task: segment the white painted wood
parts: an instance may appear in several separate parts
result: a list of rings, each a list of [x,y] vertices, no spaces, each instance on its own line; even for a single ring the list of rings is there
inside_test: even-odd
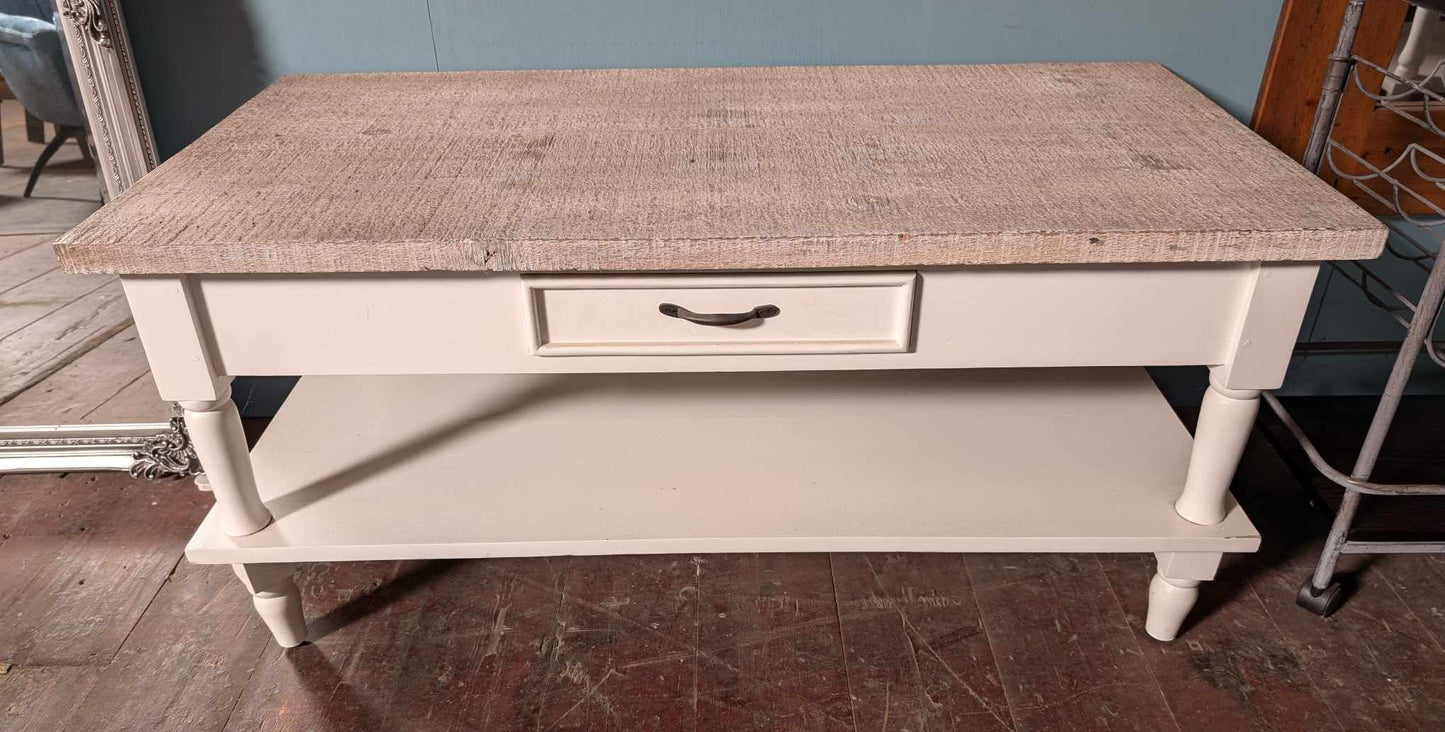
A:
[[[895,353],[908,350],[911,341],[916,273],[910,272],[819,273],[797,274],[524,276],[534,353],[540,356],[611,356],[792,354],[811,353]],[[729,327],[699,325],[660,313],[659,304],[672,303],[700,313],[739,313],[769,304],[780,308],[779,315]]]
[[[1245,280],[1238,309],[1238,322],[1219,373],[1211,375],[1224,388],[1265,390],[1277,388],[1282,384],[1319,270],[1319,263],[1275,262],[1256,265],[1254,273]]]
[[[1200,582],[1196,580],[1169,579],[1157,573],[1153,577],[1150,584],[1145,626],[1146,631],[1151,637],[1161,641],[1171,641],[1176,638],[1188,614],[1198,599]]]
[[[1160,266],[1047,266],[921,270],[914,344],[908,353],[773,355],[633,356],[539,358],[533,355],[527,303],[516,275],[433,273],[421,275],[340,275],[304,277],[198,276],[191,278],[219,372],[240,375],[725,371],[1046,366],[1223,364],[1237,324],[1241,290],[1253,277],[1254,265],[1217,264]]]
[[[155,382],[161,397],[169,401],[212,401],[221,399],[223,391],[229,394],[229,387],[217,380],[222,374],[212,366],[209,341],[204,332],[204,325],[192,296],[191,283],[184,277],[129,277],[122,280],[127,300],[142,340]]]
[[[253,455],[258,486],[276,521],[253,536],[229,537],[213,511],[187,547],[192,562],[217,563],[731,551],[1135,551],[1214,552],[1255,550],[1259,536],[1238,507],[1220,524],[1204,527],[1182,520],[1170,506],[1182,485],[1190,447],[1189,436],[1141,368],[821,373],[356,377],[305,377],[264,434]]]
[[[913,296],[870,308],[834,299],[834,313],[776,341],[781,353],[654,353],[679,346],[629,319],[656,310],[656,295],[746,297],[743,301],[680,302],[695,309],[750,309],[762,283],[787,281],[813,300],[779,305],[788,313],[848,290],[807,285],[897,274],[525,276],[463,273],[126,278],[140,303],[137,319],[166,394],[196,394],[195,378],[231,374],[308,374],[258,446],[252,495],[237,422],[200,457],[218,488],[218,504],[187,548],[193,562],[222,563],[723,551],[1151,551],[1160,553],[1160,574],[1151,586],[1150,633],[1172,638],[1222,552],[1256,550],[1259,536],[1226,492],[1257,406],[1257,391],[1224,383],[1267,383],[1282,371],[1308,294],[1313,265],[1195,264],[926,269],[918,273]],[[956,367],[1210,364],[1213,377],[1194,444],[1141,372],[1091,369],[955,371]],[[896,353],[804,353],[808,338],[846,323],[895,334],[912,322],[908,348]],[[603,342],[631,353],[538,358],[538,348]],[[274,618],[292,614],[283,591],[257,607]],[[662,372],[825,371],[829,374],[667,374]],[[262,499],[274,522],[243,502],[248,494]],[[647,377],[586,372],[648,372]]]
[[[283,647],[295,647],[305,642],[307,633],[300,591],[291,576],[295,569],[295,564],[234,564],[233,569],[252,597],[253,605],[278,644]]]
[[[1171,580],[1210,580],[1215,577],[1222,559],[1222,554],[1218,552],[1157,552],[1156,557],[1158,574]]]
[[[157,157],[150,124],[133,57],[119,0],[61,0],[58,4],[61,25],[74,66],[78,92],[85,109],[87,121],[108,199],[112,199],[157,165]]]
[[[1259,392],[1252,390],[1235,390],[1222,387],[1217,381],[1223,374],[1222,368],[1211,369],[1210,384],[1204,395],[1194,438],[1194,444],[1184,489],[1176,503],[1178,514],[1191,522],[1205,525],[1218,523],[1228,515],[1232,503],[1228,489],[1242,455],[1259,408]]]
[[[226,383],[215,401],[183,401],[184,418],[198,458],[207,475],[210,488],[216,498],[214,512],[219,528],[229,536],[242,536],[255,533],[271,522],[271,515],[260,499],[244,433],[236,406],[230,399],[230,386]]]

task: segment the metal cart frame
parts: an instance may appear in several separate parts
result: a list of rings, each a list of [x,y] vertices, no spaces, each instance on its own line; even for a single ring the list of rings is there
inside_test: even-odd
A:
[[[1369,480],[1420,352],[1424,350],[1435,363],[1445,368],[1445,363],[1432,338],[1445,294],[1445,267],[1441,263],[1439,239],[1432,245],[1387,219],[1392,232],[1389,252],[1429,273],[1417,300],[1408,298],[1362,261],[1331,264],[1363,291],[1369,302],[1386,311],[1407,330],[1351,474],[1346,474],[1330,466],[1272,393],[1262,397],[1303,448],[1311,463],[1328,479],[1344,488],[1344,495],[1314,573],[1302,584],[1296,603],[1323,617],[1335,611],[1345,600],[1341,585],[1335,578],[1337,563],[1341,554],[1414,553],[1445,553],[1445,541],[1359,541],[1349,537],[1362,496],[1445,495],[1445,484],[1382,484]],[[1331,137],[1338,109],[1346,93],[1359,93],[1435,135],[1445,138],[1445,127],[1436,125],[1431,106],[1445,108],[1445,96],[1426,88],[1431,78],[1445,78],[1445,61],[1435,67],[1422,81],[1411,81],[1351,53],[1366,0],[1350,0],[1325,79],[1302,164],[1316,173],[1328,165],[1331,172],[1412,224],[1445,237],[1445,211],[1392,175],[1396,169],[1410,170],[1426,182],[1445,190],[1445,176],[1425,173],[1422,160],[1435,170],[1445,170],[1445,157],[1413,143],[1385,167],[1376,167]],[[1373,91],[1359,78],[1362,67],[1395,81],[1391,91]],[[1426,207],[1432,215],[1424,219],[1406,213],[1402,200]],[[1445,10],[1445,1],[1410,0],[1416,8]],[[1394,195],[1384,195],[1366,182],[1384,183]],[[1422,102],[1421,110],[1410,109],[1400,103],[1406,99]],[[1396,247],[1401,241],[1409,250]]]

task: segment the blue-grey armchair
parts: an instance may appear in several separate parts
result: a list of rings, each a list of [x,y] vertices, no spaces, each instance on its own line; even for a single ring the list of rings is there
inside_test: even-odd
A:
[[[51,18],[56,10],[53,0],[0,0],[0,13],[26,16],[45,20]]]
[[[57,125],[57,135],[46,145],[31,172],[24,194],[30,196],[42,170],[61,145],[73,137],[85,146],[85,118],[71,83],[61,33],[55,22],[30,16],[0,13],[0,74],[22,105],[39,119]]]

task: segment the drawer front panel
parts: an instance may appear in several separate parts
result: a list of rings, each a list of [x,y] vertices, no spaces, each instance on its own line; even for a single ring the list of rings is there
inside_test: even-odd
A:
[[[914,317],[915,272],[867,272],[788,275],[523,276],[530,320],[533,351],[536,356],[813,354],[900,353],[910,350]],[[770,306],[777,310],[735,325],[700,324],[661,312],[665,304],[703,315],[739,314]]]

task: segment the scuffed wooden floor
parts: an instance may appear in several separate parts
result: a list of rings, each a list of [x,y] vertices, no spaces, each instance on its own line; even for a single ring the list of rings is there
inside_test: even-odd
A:
[[[1401,555],[1351,563],[1362,588],[1342,612],[1324,621],[1293,606],[1293,595],[1312,563],[1324,522],[1305,508],[1303,488],[1258,434],[1236,489],[1271,539],[1262,555],[1234,560],[1206,590],[1186,634],[1170,645],[1150,640],[1142,629],[1152,559],[1139,555],[942,555],[822,554],[599,557],[309,565],[300,574],[313,642],[285,652],[271,644],[229,568],[184,563],[181,546],[211,500],[186,483],[140,483],[120,476],[6,476],[0,482],[0,655],[0,729],[349,730],[392,729],[676,729],[1425,730],[1445,728],[1445,558]],[[1401,454],[1414,464],[1443,455],[1407,444]]]
[[[79,146],[71,142],[61,147],[43,173],[31,198],[21,197],[29,171],[42,146],[26,141],[21,108],[14,100],[6,100],[0,118],[6,156],[0,168],[0,425],[163,420],[169,413],[156,394],[117,279],[112,276],[73,276],[60,271],[50,242],[100,206],[100,185],[92,165],[81,159]]]

